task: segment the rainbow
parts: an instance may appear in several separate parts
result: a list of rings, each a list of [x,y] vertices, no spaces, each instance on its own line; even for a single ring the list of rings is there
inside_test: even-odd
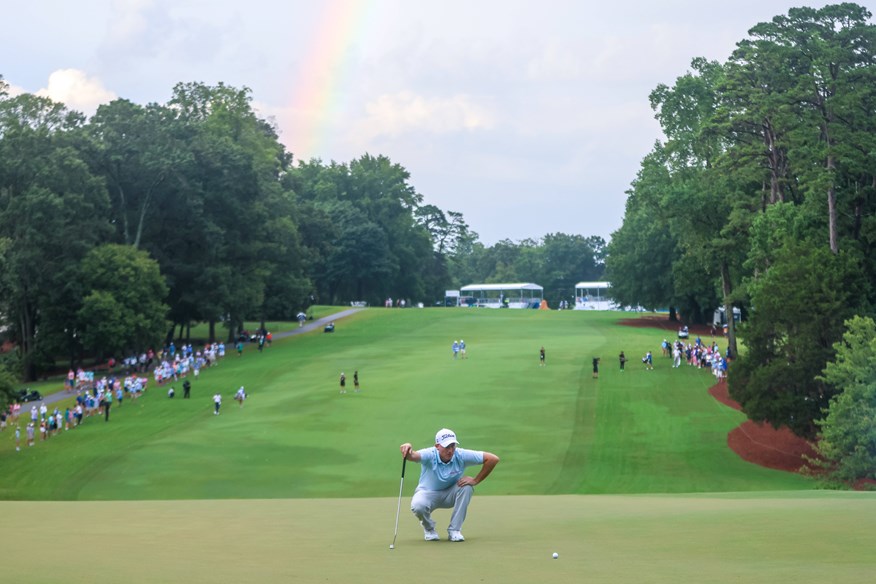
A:
[[[376,3],[369,0],[329,0],[321,3],[323,8],[312,33],[312,40],[305,44],[309,49],[303,53],[303,60],[292,89],[293,93],[290,108],[292,121],[287,145],[297,160],[307,160],[313,157],[325,157],[330,155],[329,135],[338,117],[345,109],[346,87],[350,77],[354,43],[362,41],[372,7]]]

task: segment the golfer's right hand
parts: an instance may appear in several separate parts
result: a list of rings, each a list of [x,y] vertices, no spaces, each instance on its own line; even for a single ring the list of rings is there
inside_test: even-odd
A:
[[[409,443],[405,443],[400,446],[400,450],[404,458],[407,458],[413,449],[412,450],[412,445]]]

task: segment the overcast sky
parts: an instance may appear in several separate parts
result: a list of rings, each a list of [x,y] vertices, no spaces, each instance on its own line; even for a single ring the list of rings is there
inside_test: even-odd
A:
[[[258,114],[275,121],[283,142],[297,159],[317,158],[347,162],[365,153],[383,154],[405,167],[426,203],[461,213],[487,246],[505,238],[517,241],[556,232],[608,238],[622,223],[626,194],[642,159],[661,135],[648,102],[648,93],[659,83],[672,84],[696,56],[724,61],[750,27],[805,2],[778,0],[650,0],[613,2],[486,0],[420,2],[413,0],[35,0],[4,5],[0,50],[0,73],[14,90],[46,95],[91,115],[99,104],[120,97],[139,103],[167,102],[177,81],[250,87]]]

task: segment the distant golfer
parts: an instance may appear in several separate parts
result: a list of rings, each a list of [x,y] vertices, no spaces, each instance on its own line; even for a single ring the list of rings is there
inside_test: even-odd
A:
[[[360,385],[359,380],[358,371],[357,369],[354,373],[353,382],[354,380],[354,391],[359,393],[360,389]]]
[[[594,379],[598,379],[599,374],[598,369],[600,358],[593,358],[592,361],[592,368],[593,372],[592,376]]]
[[[539,366],[544,366],[545,364],[545,356],[546,358],[544,346],[543,348],[543,345],[540,349],[539,354]]]
[[[619,355],[619,359],[620,371],[624,373],[625,364],[627,360],[627,359],[623,351],[621,351]]]
[[[339,380],[340,389],[339,393],[344,394],[346,393],[346,380],[345,373],[341,372]]]
[[[499,458],[490,452],[469,450],[459,448],[455,432],[445,428],[437,432],[434,447],[414,450],[409,442],[400,446],[401,453],[408,460],[422,464],[419,482],[411,501],[411,509],[423,527],[425,541],[436,541],[441,539],[435,529],[436,523],[431,515],[433,510],[439,508],[453,508],[448,529],[448,539],[453,542],[463,542],[464,538],[461,530],[473,492],[473,487],[483,481],[492,471],[499,462]],[[482,465],[476,477],[464,476],[465,467]]]
[[[214,415],[219,415],[220,411],[222,398],[220,393],[216,393],[213,397],[214,405]]]

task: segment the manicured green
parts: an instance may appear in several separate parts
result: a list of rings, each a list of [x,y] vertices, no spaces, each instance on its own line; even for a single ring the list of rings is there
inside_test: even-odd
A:
[[[40,503],[12,502],[0,503],[0,534],[4,555],[3,582],[54,583],[59,581],[101,584],[287,582],[344,582],[397,584],[443,580],[498,583],[617,584],[735,583],[870,584],[876,567],[874,523],[876,519],[876,493],[799,492],[642,496],[546,496],[490,497],[475,495],[465,527],[465,543],[422,542],[422,531],[406,507],[415,480],[407,480],[396,549],[390,552],[397,501],[395,496],[371,499],[247,500]],[[450,512],[441,509],[436,514],[442,533]]]
[[[446,425],[457,430],[462,446],[493,451],[503,459],[496,476],[478,488],[484,494],[519,495],[594,493],[676,493],[805,489],[814,486],[809,479],[744,463],[726,447],[726,433],[744,420],[743,415],[716,402],[706,391],[714,379],[706,372],[685,366],[676,370],[660,354],[660,331],[615,325],[621,314],[477,309],[388,310],[375,307],[338,322],[334,335],[318,331],[277,341],[261,354],[251,345],[240,359],[231,347],[221,365],[204,372],[194,384],[192,400],[166,399],[165,390],[152,385],[142,399],[113,408],[109,424],[95,417],[81,427],[16,454],[9,439],[0,443],[0,498],[42,500],[108,500],[327,497],[380,497],[392,492],[399,459],[398,444],[409,440],[419,447],[431,446],[435,430]],[[460,337],[466,341],[469,359],[452,360],[450,344]],[[639,358],[650,348],[655,352],[656,371],[644,371]],[[241,410],[230,397],[243,384],[251,396]],[[212,395],[218,391],[225,397],[221,416],[212,415]],[[625,374],[618,371],[616,356],[622,348],[630,359]],[[591,379],[591,359],[602,356],[600,379]],[[347,373],[348,394],[338,394],[339,372]],[[353,393],[352,376],[359,369],[363,393]],[[547,352],[547,367],[538,367],[538,348],[543,345]]]

